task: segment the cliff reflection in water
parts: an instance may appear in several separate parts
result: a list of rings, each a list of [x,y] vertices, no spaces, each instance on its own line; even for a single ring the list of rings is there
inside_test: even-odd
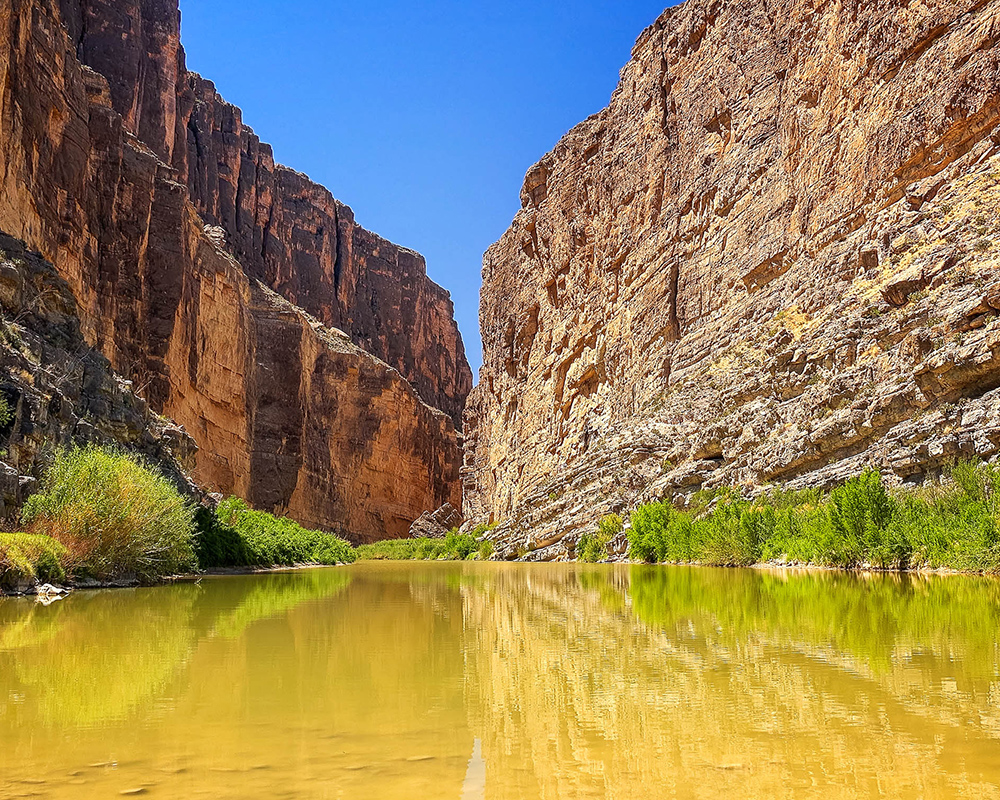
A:
[[[988,579],[891,577],[674,568],[463,564],[362,564],[357,567],[204,581],[152,590],[77,595],[47,608],[19,601],[0,601],[0,798],[45,786],[51,796],[96,797],[140,787],[167,797],[204,793],[218,797],[327,796],[490,798],[794,796],[799,797],[1000,797],[1000,652],[996,636],[1000,583]]]
[[[614,570],[597,568],[498,575],[490,591],[469,599],[470,623],[477,639],[474,684],[483,690],[471,712],[474,729],[483,731],[487,770],[506,779],[488,782],[487,798],[592,796],[609,797],[828,796],[832,797],[999,796],[1000,684],[996,616],[1000,603],[1000,584],[992,580],[854,576],[828,573],[786,574],[692,568],[633,567]]]

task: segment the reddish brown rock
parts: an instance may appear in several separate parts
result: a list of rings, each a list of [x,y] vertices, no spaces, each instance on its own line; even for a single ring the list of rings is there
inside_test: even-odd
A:
[[[204,221],[225,231],[225,246],[237,257],[245,271],[325,323],[346,332],[356,344],[398,369],[415,387],[427,403],[448,412],[458,424],[473,381],[448,293],[428,279],[422,256],[383,239],[356,224],[351,209],[334,199],[328,190],[295,171],[275,164],[271,148],[243,124],[241,110],[223,101],[212,83],[186,70],[176,0],[60,0],[79,59],[109,80],[111,105],[123,118],[125,126],[176,172],[176,180],[188,186],[190,198]]]
[[[728,483],[754,487],[772,481],[825,483],[871,462],[899,480],[918,480],[958,454],[997,453],[998,314],[982,297],[997,268],[1000,184],[1000,3],[975,0],[848,2],[824,5],[802,0],[690,0],[665,12],[639,39],[608,108],[576,127],[526,175],[519,215],[484,259],[481,316],[485,363],[466,416],[466,517],[500,520],[501,553],[556,557],[572,552],[572,532],[645,499]],[[961,408],[955,423],[943,424],[935,409]]]
[[[457,434],[449,416],[428,404],[438,399],[450,414],[461,408],[468,372],[446,294],[427,280],[419,257],[365,233],[327,193],[277,166],[247,183],[228,179],[202,189],[186,166],[189,138],[203,133],[218,143],[193,147],[226,176],[225,158],[247,146],[267,150],[238,125],[238,112],[228,105],[220,114],[237,118],[202,130],[192,120],[196,79],[185,72],[177,35],[177,3],[156,0],[73,3],[69,0],[12,0],[0,6],[0,227],[28,243],[56,266],[78,298],[84,334],[133,382],[153,407],[182,423],[199,444],[195,477],[209,489],[240,494],[258,506],[362,540],[405,535],[413,518],[446,502],[459,503]],[[338,219],[320,238],[304,235],[323,212]],[[290,207],[309,194],[320,206],[295,217]],[[247,256],[265,239],[270,257],[255,261]],[[310,303],[322,320],[313,319],[288,299]],[[272,223],[257,231],[258,215],[273,211]],[[234,165],[241,176],[259,163],[250,159]],[[396,306],[412,308],[413,318],[393,313]],[[247,200],[247,186],[260,188],[256,201]],[[343,335],[321,323],[345,324]],[[323,261],[318,252],[345,255]],[[401,371],[421,387],[423,400]],[[284,299],[258,280],[287,293]]]

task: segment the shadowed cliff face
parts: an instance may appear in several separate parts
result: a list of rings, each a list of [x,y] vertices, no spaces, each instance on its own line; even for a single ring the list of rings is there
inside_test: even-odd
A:
[[[689,0],[666,13],[641,36],[608,108],[576,127],[525,176],[521,212],[484,259],[481,316],[485,364],[466,417],[466,516],[507,520],[498,533],[509,555],[524,547],[548,558],[572,553],[573,533],[605,514],[658,495],[730,483],[753,485],[774,481],[827,484],[872,462],[899,480],[919,480],[951,458],[997,453],[1000,367],[998,198],[1000,194],[1000,4],[983,0],[840,2]]]
[[[126,128],[176,171],[175,179],[188,187],[191,201],[205,222],[224,230],[224,246],[237,257],[245,271],[328,325],[344,330],[357,345],[387,362],[409,380],[428,404],[446,411],[459,424],[472,379],[448,293],[428,279],[423,258],[357,226],[351,209],[334,199],[328,190],[291,169],[275,164],[271,148],[242,123],[241,110],[223,101],[212,83],[186,70],[176,0],[60,0],[64,19],[80,61],[107,78],[112,106],[122,117]]]
[[[182,423],[199,444],[195,477],[209,489],[240,494],[262,508],[288,513],[305,524],[338,530],[359,541],[402,535],[421,512],[459,501],[457,436],[450,416],[427,404],[392,363],[441,395],[455,413],[464,399],[460,376],[468,371],[445,293],[426,280],[420,259],[354,227],[348,211],[315,186],[275,166],[270,173],[275,182],[234,180],[252,164],[218,165],[217,210],[200,215],[209,196],[189,191],[186,152],[198,126],[190,127],[195,79],[184,72],[177,36],[177,6],[157,1],[77,4],[47,0],[11,0],[0,9],[0,226],[52,261],[79,300],[83,332],[157,409]],[[315,272],[295,272],[310,259],[286,262],[280,252],[306,254],[310,240],[296,231],[313,219],[310,212],[295,218],[279,184],[327,198],[338,220],[328,236],[372,243],[362,258],[343,256],[341,281],[369,292],[355,328],[345,322],[346,336],[328,328],[362,293],[331,295],[324,286],[326,263],[317,257]],[[273,201],[275,210],[267,239],[273,259],[241,260],[256,234],[241,225],[246,209],[260,210]],[[284,298],[270,290],[269,268],[312,286],[300,299],[314,298],[318,320],[288,301],[301,297],[289,288]],[[396,304],[413,310],[412,330],[395,314],[396,333],[378,327]],[[239,131],[204,130],[205,137],[240,153]],[[246,185],[256,185],[268,200],[246,206]],[[190,146],[208,165],[211,155],[205,144]],[[78,54],[108,75],[80,64]]]

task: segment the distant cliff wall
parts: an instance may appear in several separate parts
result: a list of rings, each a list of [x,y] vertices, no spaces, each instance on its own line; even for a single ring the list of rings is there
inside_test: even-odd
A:
[[[242,184],[236,178],[258,161],[238,158],[235,176],[218,160],[219,183],[193,192],[187,184],[208,169],[212,153],[241,152],[240,135],[266,153],[246,129],[200,129],[192,120],[197,79],[183,71],[175,2],[60,3],[50,0],[9,0],[0,7],[0,226],[54,263],[77,297],[84,334],[157,410],[179,421],[199,444],[195,477],[209,489],[240,494],[259,507],[287,513],[304,523],[340,531],[360,541],[405,534],[413,518],[446,502],[460,503],[458,437],[449,415],[432,406],[437,398],[451,415],[463,405],[467,368],[447,294],[427,281],[420,258],[366,233],[321,189],[278,167],[271,167],[272,184],[261,178]],[[303,196],[322,196],[338,222],[317,238],[302,233],[317,219],[312,207],[295,216],[291,185]],[[246,213],[263,214],[270,203],[274,213],[257,260],[249,257],[258,216],[241,228]],[[354,242],[370,242],[363,258],[347,255],[329,262],[303,255],[363,249]],[[186,167],[189,146],[202,154],[199,173]],[[243,192],[254,185],[271,199],[249,202]],[[413,311],[412,328],[393,309],[396,303]],[[198,130],[219,149],[189,143]],[[345,326],[345,337],[323,325],[339,322]]]
[[[176,171],[176,180],[188,187],[191,201],[206,223],[224,228],[227,246],[247,272],[325,323],[347,332],[356,344],[390,364],[411,382],[428,404],[446,411],[459,423],[472,380],[449,294],[427,278],[424,258],[357,226],[351,209],[334,199],[330,192],[297,172],[275,164],[271,148],[243,123],[240,109],[222,100],[211,82],[186,71],[177,0],[60,0],[63,16],[80,61],[108,79],[112,107],[122,116],[126,128]]]

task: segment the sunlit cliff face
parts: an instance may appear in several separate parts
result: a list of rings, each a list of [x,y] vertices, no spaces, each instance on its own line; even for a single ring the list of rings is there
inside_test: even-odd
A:
[[[608,107],[574,128],[526,174],[520,213],[484,258],[481,312],[484,365],[466,417],[465,516],[496,520],[504,554],[545,548],[642,497],[722,485],[753,485],[792,480],[825,484],[875,463],[896,480],[916,479],[941,467],[949,453],[992,455],[1000,450],[997,408],[1000,307],[997,187],[1000,183],[1000,53],[994,43],[1000,7],[975,0],[815,4],[693,0],[670,9],[640,36]]]

